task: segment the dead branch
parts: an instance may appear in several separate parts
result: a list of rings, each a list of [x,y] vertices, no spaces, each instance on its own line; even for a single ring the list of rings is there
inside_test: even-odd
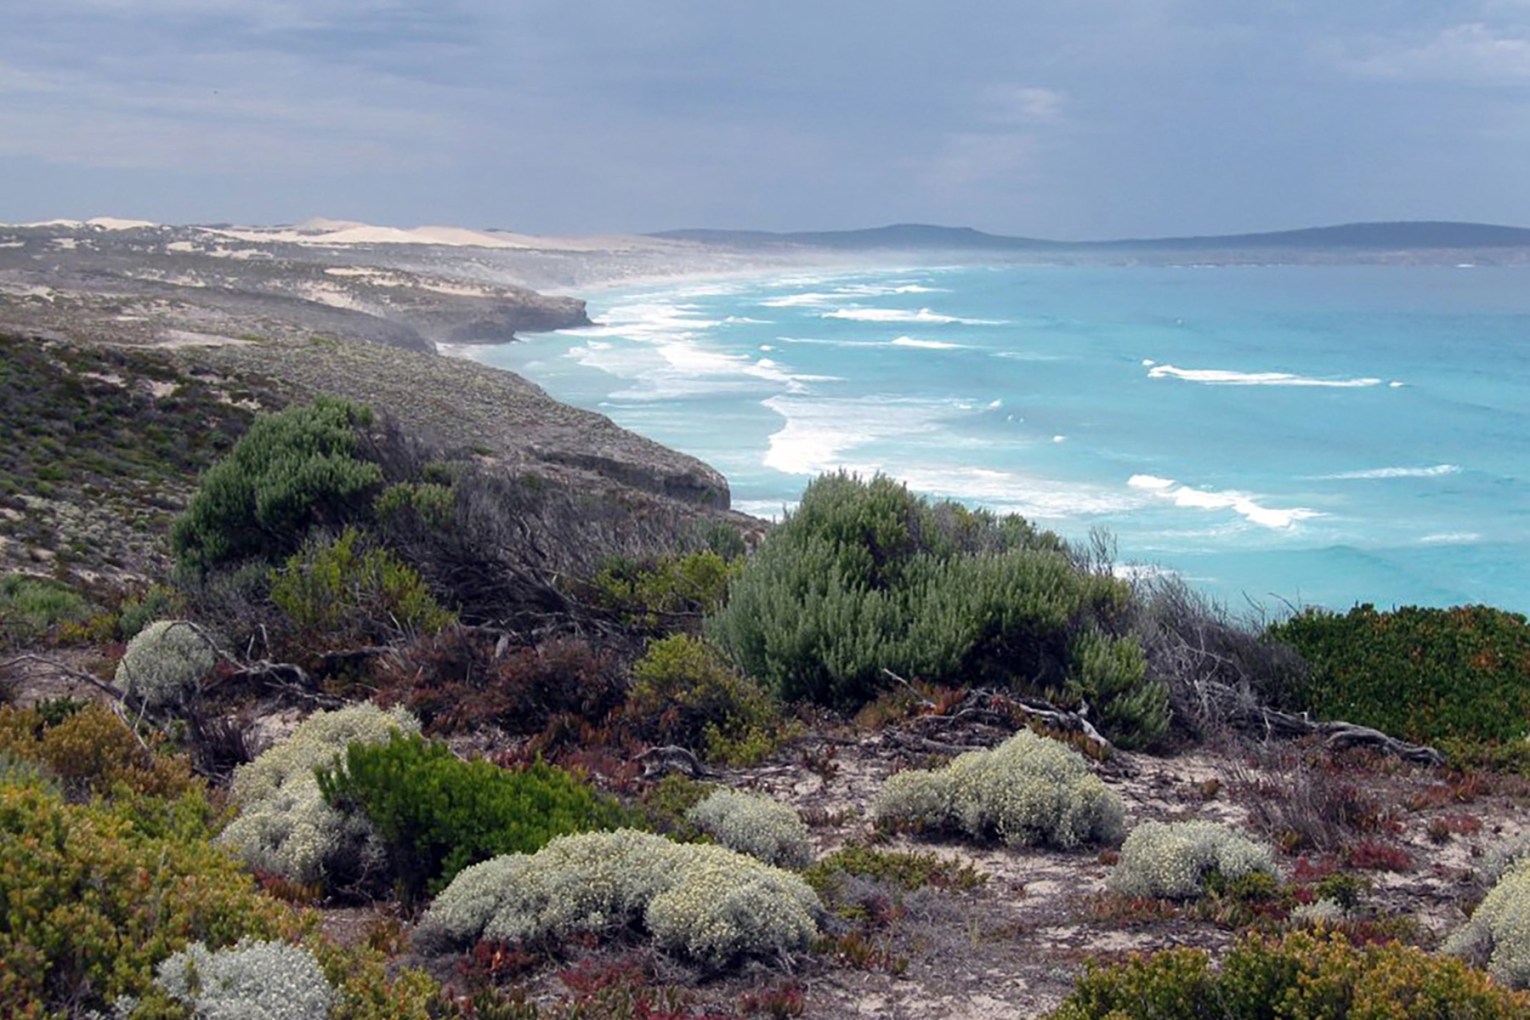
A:
[[[28,653],[0,662],[0,675],[8,675],[12,669],[25,662],[33,662],[57,671],[70,679],[87,684],[117,702],[122,702],[125,696],[124,692],[90,674],[74,669],[59,661],[46,657]]]

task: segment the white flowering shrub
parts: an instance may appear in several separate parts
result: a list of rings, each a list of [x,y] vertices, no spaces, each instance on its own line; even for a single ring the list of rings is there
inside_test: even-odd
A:
[[[960,831],[979,839],[997,838],[1011,846],[1048,845],[1067,849],[1088,843],[1115,843],[1120,839],[1124,823],[1123,803],[1088,767],[1082,756],[1061,743],[1023,730],[994,749],[961,754],[942,770],[907,771],[893,775],[873,800],[872,815],[880,826]]]
[[[129,642],[115,672],[115,684],[131,698],[141,701],[153,711],[181,706],[193,694],[200,682],[217,664],[217,656],[209,640],[187,621],[159,620],[148,625]]]
[[[254,869],[275,874],[303,884],[320,884],[369,873],[383,866],[385,850],[364,815],[342,813],[324,802],[315,775],[316,767],[332,765],[353,741],[372,744],[386,743],[391,732],[418,733],[420,722],[400,706],[386,711],[365,702],[334,711],[315,713],[301,723],[290,736],[234,772],[230,793],[241,812],[219,837]]]
[[[805,948],[816,931],[815,915],[822,909],[814,891],[797,876],[720,846],[677,844],[661,836],[629,830],[559,836],[536,853],[501,856],[463,870],[435,900],[422,919],[419,931],[425,939],[465,946],[483,937],[510,942],[554,939],[580,932],[600,932],[641,924],[662,948],[717,967],[741,957],[766,955]]]
[[[199,941],[162,962],[156,970],[156,982],[170,995],[190,1007],[196,1020],[325,1020],[336,997],[317,962],[308,950],[282,942],[241,940],[237,945],[211,952]]]
[[[1182,899],[1196,898],[1205,891],[1206,878],[1213,870],[1228,879],[1237,879],[1257,871],[1275,876],[1274,854],[1270,847],[1254,842],[1223,824],[1201,820],[1170,823],[1147,821],[1134,828],[1121,847],[1119,860],[1108,881],[1112,889],[1130,896]]]
[[[1495,981],[1512,988],[1530,988],[1530,860],[1525,860],[1509,870],[1493,887],[1469,919],[1448,938],[1443,948],[1444,952],[1466,959],[1469,963],[1486,968]]]
[[[812,863],[813,855],[807,826],[795,810],[768,798],[729,789],[719,789],[686,811],[685,819],[726,848],[755,857],[767,864],[794,869],[804,868]]]

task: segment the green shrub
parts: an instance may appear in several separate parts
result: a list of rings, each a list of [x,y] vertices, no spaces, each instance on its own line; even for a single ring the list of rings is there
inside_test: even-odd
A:
[[[444,743],[396,734],[385,744],[352,743],[343,757],[318,769],[318,786],[327,803],[344,814],[356,813],[368,820],[383,844],[392,876],[410,900],[441,888],[466,866],[501,854],[536,851],[554,836],[575,832],[613,828],[631,820],[628,814],[565,771],[540,763],[520,771],[508,771],[484,760],[462,761]]]
[[[1445,952],[1462,957],[1479,966],[1485,966],[1494,979],[1507,986],[1522,989],[1530,987],[1530,862],[1521,861],[1499,879],[1466,923],[1450,936],[1444,947]]]
[[[885,883],[903,892],[913,892],[926,887],[968,890],[976,888],[986,882],[986,876],[955,858],[941,858],[934,854],[884,850],[860,844],[849,844],[818,860],[802,876],[822,897],[845,876],[865,878]]]
[[[197,571],[250,558],[273,559],[291,554],[314,525],[339,526],[367,513],[383,478],[379,465],[357,457],[363,431],[373,423],[369,408],[321,396],[310,405],[259,416],[227,456],[207,471],[184,514],[175,521],[169,539],[179,562]]]
[[[705,750],[707,757],[715,758],[726,743],[760,735],[768,738],[779,733],[783,722],[780,708],[773,698],[756,684],[738,675],[703,642],[683,633],[651,642],[644,654],[632,667],[633,684],[623,713],[639,735],[648,741]]]
[[[90,1009],[104,1009],[121,995],[138,995],[150,985],[153,965],[194,940],[221,947],[242,937],[271,938],[296,934],[299,922],[285,907],[258,894],[249,877],[235,861],[203,840],[149,835],[102,804],[71,805],[37,783],[8,782],[0,786],[0,890],[0,961],[0,1015],[18,1018],[83,1015]]]
[[[661,632],[696,629],[704,615],[720,608],[726,599],[728,583],[742,565],[742,559],[729,562],[715,552],[703,551],[666,557],[645,565],[620,559],[605,566],[592,582],[601,604],[618,612],[629,626],[638,626]]]
[[[786,700],[805,699],[853,711],[876,697],[887,684],[887,670],[939,684],[1004,684],[1066,698],[1070,687],[1091,696],[1112,740],[1145,743],[1167,726],[1167,698],[1150,686],[1129,647],[1134,639],[1118,633],[1128,615],[1130,589],[1123,581],[1081,569],[1054,535],[1038,532],[1018,516],[999,518],[948,503],[930,503],[881,475],[867,482],[842,474],[821,477],[809,485],[800,504],[769,536],[730,587],[728,605],[708,620],[708,633],[734,662]]]
[[[1208,876],[1214,873],[1227,880],[1236,880],[1256,872],[1275,876],[1273,851],[1216,822],[1194,820],[1174,823],[1146,821],[1132,829],[1121,848],[1119,860],[1108,881],[1112,889],[1128,896],[1181,899],[1196,898],[1205,892]]]
[[[892,775],[873,800],[872,815],[879,826],[930,831],[958,831],[978,839],[999,839],[1011,846],[1048,845],[1067,849],[1087,843],[1116,843],[1122,838],[1124,811],[1120,798],[1090,771],[1083,757],[1059,742],[1023,730],[994,749],[963,753],[939,771],[909,770]]]
[[[329,766],[346,754],[351,743],[383,744],[393,732],[418,733],[419,723],[402,707],[385,711],[368,703],[333,711],[315,713],[301,723],[290,736],[235,771],[229,792],[241,811],[218,838],[254,868],[305,885],[322,884],[332,889],[383,871],[386,851],[364,816],[339,812],[324,802],[314,770]]]
[[[198,941],[163,961],[156,970],[156,981],[168,994],[192,1009],[197,1020],[327,1020],[336,996],[317,960],[306,949],[284,942],[245,939],[212,953]]]
[[[769,956],[806,947],[816,930],[815,914],[821,908],[813,891],[798,877],[722,847],[674,843],[658,835],[622,830],[558,837],[535,854],[498,857],[464,870],[435,900],[420,922],[424,936],[464,947],[482,938],[511,942],[543,942],[585,932],[604,933],[640,924],[661,947],[717,967],[744,956]]]
[[[434,633],[452,622],[452,617],[431,595],[418,573],[384,548],[367,546],[358,529],[348,527],[337,537],[313,538],[271,576],[270,598],[307,641],[333,645],[380,642],[402,634]]]
[[[796,811],[769,798],[752,795],[729,789],[718,789],[686,811],[685,820],[724,847],[753,857],[771,865],[795,869],[805,868],[812,860],[813,854],[807,827]]]
[[[1291,707],[1328,719],[1341,719],[1370,726],[1412,741],[1430,742],[1448,738],[1512,741],[1525,737],[1530,709],[1530,626],[1525,616],[1477,605],[1444,609],[1409,607],[1380,613],[1372,605],[1362,605],[1341,616],[1311,609],[1269,629],[1271,636],[1294,646],[1307,660],[1311,669],[1294,683]]]
[[[374,514],[382,526],[408,529],[418,527],[435,530],[450,526],[455,514],[455,496],[450,485],[431,482],[400,482],[389,486],[377,495],[373,505]]]
[[[154,711],[171,711],[184,708],[202,681],[218,662],[218,656],[212,643],[194,624],[179,620],[161,620],[148,625],[129,642],[116,670],[115,683],[129,698],[136,699]]]
[[[0,648],[23,645],[39,641],[65,623],[82,621],[89,617],[91,609],[86,599],[65,585],[52,580],[18,572],[0,574]]]
[[[1244,938],[1225,956],[1220,971],[1213,971],[1204,951],[1177,948],[1109,967],[1090,964],[1067,1000],[1049,1016],[1050,1020],[1344,1020],[1415,1020],[1422,1017],[1482,1020],[1510,1020],[1530,1015],[1530,996],[1496,986],[1487,975],[1453,959],[1433,957],[1419,949],[1393,942],[1356,948],[1337,934],[1295,932],[1278,939]]]

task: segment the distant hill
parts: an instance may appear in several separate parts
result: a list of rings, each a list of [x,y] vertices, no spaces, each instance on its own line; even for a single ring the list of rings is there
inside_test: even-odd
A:
[[[801,246],[841,250],[926,249],[1011,251],[1085,251],[1273,249],[1352,250],[1447,249],[1530,247],[1530,229],[1497,225],[1439,221],[1414,221],[1383,223],[1359,223],[1263,233],[1071,242],[991,234],[970,228],[912,224],[843,231],[775,233],[770,232],[691,229],[664,232],[650,236],[739,247]]]

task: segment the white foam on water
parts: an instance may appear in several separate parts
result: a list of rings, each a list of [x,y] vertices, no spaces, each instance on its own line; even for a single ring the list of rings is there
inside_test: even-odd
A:
[[[1213,511],[1232,510],[1251,523],[1274,530],[1290,529],[1303,520],[1324,516],[1320,511],[1300,507],[1279,508],[1262,505],[1253,495],[1235,490],[1222,491],[1190,488],[1173,480],[1146,474],[1140,474],[1129,477],[1128,487],[1150,492],[1183,508]]]
[[[859,447],[879,441],[909,438],[937,431],[941,419],[950,416],[955,409],[949,403],[911,398],[873,396],[845,399],[824,399],[782,394],[762,401],[763,405],[785,418],[785,425],[769,437],[764,466],[793,475],[814,475],[847,467],[843,455]]]
[[[1453,464],[1439,464],[1425,467],[1411,467],[1401,466],[1344,472],[1315,476],[1318,480],[1366,480],[1443,477],[1460,473],[1461,468]]]
[[[1483,535],[1473,532],[1449,532],[1426,535],[1418,539],[1419,544],[1469,544],[1481,541]]]
[[[1308,377],[1284,372],[1246,372],[1217,369],[1183,369],[1170,364],[1156,364],[1148,370],[1148,376],[1155,379],[1176,378],[1185,381],[1212,385],[1313,387],[1326,388],[1366,388],[1381,385],[1382,379],[1369,377],[1342,379]]]
[[[896,475],[916,492],[974,502],[994,512],[1019,514],[1029,519],[1075,523],[1082,518],[1124,513],[1136,506],[1138,501],[1114,488],[1082,482],[1074,482],[1011,471],[986,468],[922,464],[897,465]],[[849,467],[864,474],[878,469],[893,473],[885,465],[861,464]]]
[[[901,323],[915,323],[945,325],[957,324],[966,325],[1004,325],[1006,320],[996,320],[958,317],[938,313],[928,308],[922,308],[916,311],[872,307],[850,306],[822,313],[820,318],[862,322]]]
[[[762,307],[782,308],[819,307],[838,303],[841,299],[840,295],[828,293],[808,292],[760,300],[757,304]]]
[[[906,336],[901,336],[889,342],[889,346],[938,350],[951,350],[965,348],[967,345],[952,342],[917,338]]]

